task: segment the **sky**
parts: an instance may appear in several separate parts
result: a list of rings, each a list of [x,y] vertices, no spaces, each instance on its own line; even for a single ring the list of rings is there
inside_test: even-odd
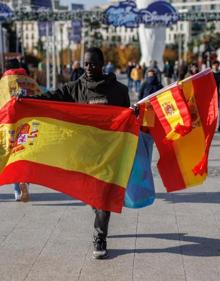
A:
[[[69,5],[71,3],[84,4],[86,8],[88,8],[96,5],[103,4],[107,4],[108,2],[108,0],[60,0],[61,5],[62,4]]]

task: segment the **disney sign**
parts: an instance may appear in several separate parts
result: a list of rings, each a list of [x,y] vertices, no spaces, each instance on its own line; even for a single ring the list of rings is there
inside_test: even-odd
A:
[[[159,1],[151,3],[147,8],[139,10],[136,5],[135,1],[122,1],[117,5],[108,7],[104,13],[104,23],[110,25],[117,27],[119,26],[123,26],[132,28],[137,27],[141,24],[144,24],[148,26],[169,26],[176,23],[179,19],[179,16],[174,7],[169,4],[168,2],[164,1]]]

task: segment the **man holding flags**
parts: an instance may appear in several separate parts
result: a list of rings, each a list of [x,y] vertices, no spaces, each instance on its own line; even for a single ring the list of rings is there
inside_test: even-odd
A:
[[[46,97],[51,100],[81,103],[82,104],[94,104],[111,105],[125,107],[130,107],[130,101],[128,93],[128,88],[124,85],[117,81],[114,72],[107,75],[103,75],[104,58],[101,49],[93,47],[88,49],[85,53],[84,60],[84,64],[85,74],[75,81],[69,82],[52,93],[48,92]],[[95,259],[102,259],[108,256],[106,239],[108,232],[108,226],[111,212],[94,208],[95,213],[94,232],[94,248],[93,255]]]

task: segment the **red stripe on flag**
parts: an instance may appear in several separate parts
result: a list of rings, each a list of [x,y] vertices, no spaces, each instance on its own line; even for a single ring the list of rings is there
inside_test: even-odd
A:
[[[164,140],[165,134],[163,128],[157,116],[156,115],[155,122],[155,126],[149,128],[157,147],[160,154],[160,158],[157,165],[159,171],[162,179],[163,183],[167,190],[169,192],[182,189],[185,187],[185,183],[176,157],[176,153],[172,145],[172,143],[168,143],[164,144],[163,138]]]
[[[210,134],[210,132],[213,137],[213,135],[215,131],[217,120],[216,116],[218,115],[217,94],[217,89],[215,80],[212,72],[209,73],[209,74],[193,79],[192,80],[196,102],[198,109],[203,128],[206,136]]]
[[[114,184],[109,184],[90,176],[78,172],[68,171],[58,168],[26,161],[18,161],[5,167],[4,171],[0,175],[0,185],[9,184],[16,182],[28,182],[50,187],[80,200],[98,209],[100,209],[120,213],[122,209],[124,199],[125,189]]]
[[[162,179],[163,183],[169,193],[170,192],[180,190],[186,187],[178,162],[176,157],[176,153],[172,145],[172,144],[167,143],[166,145],[158,146],[162,155],[164,153],[161,151],[165,150],[165,157],[161,157],[157,165],[160,175]]]
[[[161,122],[166,133],[171,131],[172,129],[172,128],[166,118],[166,117],[163,112],[161,106],[156,97],[152,97],[154,98],[150,99],[150,103],[151,103],[157,116],[160,120],[160,122]]]
[[[181,117],[183,121],[183,124],[177,124],[175,128],[175,132],[183,136],[187,134],[192,130],[192,126],[191,117],[189,110],[186,104],[184,96],[182,90],[178,87],[174,87],[170,90],[171,92],[174,100],[175,100],[177,108]]]
[[[217,88],[214,76],[211,70],[208,74],[201,76],[195,77],[197,78],[192,79],[192,83],[194,90],[194,94],[199,114],[205,136],[205,145],[206,145],[203,158],[201,160],[193,169],[195,175],[199,174],[202,175],[207,172],[208,168],[208,155],[211,144],[216,128],[217,124],[218,108],[218,103]]]
[[[23,118],[43,117],[57,119],[63,121],[75,123],[82,125],[92,126],[98,128],[111,131],[129,132],[138,135],[139,131],[139,124],[134,112],[131,108],[126,108],[115,106],[98,105],[80,104],[75,103],[71,102],[60,102],[48,100],[29,99],[21,99],[17,101],[14,98],[9,102],[2,108],[0,112],[0,116],[1,124],[14,123]],[[14,119],[10,118],[10,116],[14,116]],[[9,114],[9,112],[13,112],[13,114]],[[127,119],[126,123],[123,121]]]
[[[190,115],[187,105],[186,107],[185,99],[181,93],[179,87],[175,87],[171,89],[171,93],[176,103],[176,105],[178,109],[180,115],[183,121],[183,127],[186,123],[187,126],[191,125],[190,119]]]

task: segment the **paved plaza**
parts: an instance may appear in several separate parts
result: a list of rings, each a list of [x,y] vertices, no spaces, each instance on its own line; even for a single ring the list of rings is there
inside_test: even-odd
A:
[[[205,184],[202,186],[167,194],[155,167],[158,156],[155,148],[153,166],[157,195],[157,199],[153,206],[137,210],[124,208],[122,214],[112,214],[109,233],[108,244],[110,255],[109,260],[92,260],[92,237],[94,216],[90,207],[65,195],[37,185],[31,185],[31,201],[27,203],[14,202],[12,186],[1,186],[0,191],[0,281],[128,281],[220,281],[220,275],[220,138],[220,134],[216,134],[211,149],[209,163],[210,174]]]

